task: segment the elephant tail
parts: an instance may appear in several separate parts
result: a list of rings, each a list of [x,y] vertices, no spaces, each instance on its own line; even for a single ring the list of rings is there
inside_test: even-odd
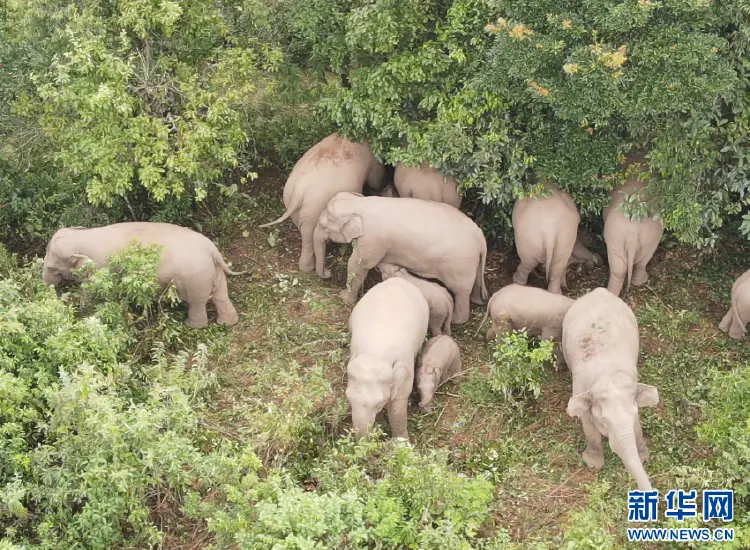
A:
[[[296,185],[289,206],[284,213],[284,214],[275,220],[268,223],[257,226],[260,228],[264,228],[281,223],[287,219],[298,210],[301,208],[303,201],[303,197],[301,192],[297,192],[300,186]]]
[[[475,286],[478,286],[480,290],[480,296],[483,301],[488,301],[489,295],[485,282],[485,277],[484,277],[487,253],[487,246],[482,233],[482,249],[480,252],[480,260],[477,266],[477,269],[475,281]]]
[[[635,252],[633,243],[626,240],[625,243],[625,247],[627,267],[627,288],[629,291],[631,281],[633,268],[633,264],[635,259]]]
[[[479,333],[487,320],[489,315],[491,304],[491,300],[488,301],[488,302],[486,311],[484,316],[474,335],[476,337]]]
[[[239,275],[246,274],[248,271],[235,272],[230,269],[226,263],[218,249],[214,248],[212,252],[213,257],[215,265],[221,268],[224,273],[231,275]]]

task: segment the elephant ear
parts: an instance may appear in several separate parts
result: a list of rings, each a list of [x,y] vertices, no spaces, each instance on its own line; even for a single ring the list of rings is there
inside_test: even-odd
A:
[[[403,361],[396,361],[393,366],[390,396],[390,400],[395,400],[400,389],[407,382],[409,375],[409,370]]]
[[[568,403],[567,410],[567,414],[570,416],[581,417],[590,411],[591,407],[591,397],[588,391],[571,397]]]
[[[71,254],[70,259],[71,267],[74,269],[78,269],[83,266],[86,261],[90,261],[89,257],[83,254]]]
[[[347,218],[342,225],[342,233],[347,243],[348,243],[362,236],[363,230],[362,220],[360,216],[355,215]]]
[[[659,401],[658,389],[654,386],[639,383],[637,391],[636,401],[639,408],[648,407],[652,407],[657,405]]]

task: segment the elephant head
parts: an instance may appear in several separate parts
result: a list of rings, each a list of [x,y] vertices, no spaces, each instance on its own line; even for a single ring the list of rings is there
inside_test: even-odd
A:
[[[48,245],[43,265],[43,280],[46,285],[58,285],[65,279],[73,279],[72,271],[81,267],[89,258],[85,255],[80,253],[80,247],[79,240],[73,231],[78,228],[60,229],[53,237]]]
[[[330,270],[325,269],[325,251],[327,242],[331,240],[337,243],[349,243],[361,236],[363,232],[363,224],[361,216],[351,206],[351,199],[363,197],[360,193],[339,193],[333,197],[319,217],[313,236],[313,240],[316,260],[316,271],[321,278],[327,278],[331,276]]]
[[[567,409],[569,416],[584,417],[589,414],[597,430],[609,440],[611,448],[621,459],[641,490],[651,490],[651,484],[639,454],[639,440],[642,440],[639,412],[639,407],[653,407],[660,402],[657,387],[635,382],[629,375],[625,375],[622,380],[609,380],[603,384],[596,384],[588,391],[570,398]],[[642,442],[642,452],[645,452],[645,446]]]
[[[422,412],[428,412],[432,409],[428,405],[432,400],[436,391],[440,384],[442,375],[441,369],[429,361],[421,361],[417,371],[417,384],[420,396],[419,407]]]
[[[388,263],[381,262],[377,265],[375,269],[380,273],[384,281],[393,277],[400,276],[407,273],[405,269],[397,265]]]
[[[356,439],[367,436],[375,422],[376,415],[384,408],[389,401],[395,399],[403,385],[407,382],[409,375],[409,370],[406,365],[399,361],[393,363],[378,357],[362,354],[351,359],[347,367],[347,385],[346,396],[350,403],[352,411],[352,419]]]

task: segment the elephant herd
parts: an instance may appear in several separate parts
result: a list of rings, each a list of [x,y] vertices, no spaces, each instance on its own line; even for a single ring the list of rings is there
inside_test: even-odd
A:
[[[328,278],[332,273],[325,267],[327,242],[352,243],[353,249],[347,265],[347,284],[340,297],[353,306],[348,325],[351,335],[346,394],[351,406],[355,435],[365,436],[385,409],[393,436],[407,438],[407,409],[415,380],[420,395],[419,408],[425,412],[441,383],[462,378],[461,350],[451,336],[451,325],[469,321],[471,303],[488,306],[480,327],[491,317],[487,340],[513,329],[527,329],[530,333],[554,340],[557,364],[567,364],[572,380],[572,394],[566,410],[581,419],[587,445],[582,457],[588,466],[598,469],[603,466],[602,435],[643,490],[652,488],[642,463],[649,457],[639,419],[639,408],[658,404],[658,389],[637,382],[639,335],[634,311],[618,297],[624,283],[640,285],[647,281],[646,267],[662,237],[663,224],[650,216],[631,220],[619,206],[635,194],[648,204],[643,181],[632,179],[613,191],[604,215],[604,233],[610,272],[608,289],[598,288],[575,300],[562,295],[568,267],[573,263],[598,264],[602,259],[588,250],[577,232],[580,216],[571,195],[543,181],[544,196],[516,200],[511,218],[520,262],[511,284],[489,296],[484,277],[488,248],[481,228],[459,209],[461,199],[456,182],[426,164],[417,169],[397,164],[393,184],[383,188],[385,168],[374,156],[367,142],[356,143],[334,133],[309,149],[295,165],[282,192],[286,213],[261,228],[291,219],[300,232],[302,243],[298,269]],[[44,282],[53,285],[74,277],[74,271],[88,259],[102,267],[131,241],[162,245],[162,258],[157,275],[160,285],[174,284],[180,298],[188,304],[187,326],[198,328],[207,326],[206,302],[214,301],[220,324],[235,325],[239,317],[228,296],[226,275],[233,273],[212,241],[193,230],[166,223],[131,222],[90,229],[79,227],[58,229],[48,244],[43,269]],[[719,327],[733,338],[743,338],[750,315],[750,270],[732,286],[732,306]],[[547,276],[547,290],[525,286],[530,272],[542,265]],[[383,280],[359,298],[368,271],[375,268]],[[365,183],[377,194],[363,196]],[[643,159],[631,158],[626,162],[639,166]]]

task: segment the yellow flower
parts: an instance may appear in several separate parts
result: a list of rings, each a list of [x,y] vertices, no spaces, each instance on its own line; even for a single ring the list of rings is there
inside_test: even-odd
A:
[[[497,23],[499,27],[503,28],[507,27],[508,23],[506,18],[501,18],[503,17],[499,18],[498,17]]]
[[[642,7],[651,7],[652,5],[652,4],[651,0],[638,0],[638,5]]]
[[[618,50],[613,52],[603,53],[600,57],[602,64],[606,67],[610,69],[617,69],[621,67],[627,60],[626,50],[626,46],[622,45]]]
[[[549,89],[545,88],[540,84],[530,79],[526,83],[532,88],[540,95],[544,97],[548,96],[550,92]]]
[[[524,40],[534,32],[523,24],[516,24],[508,33],[510,37],[519,40]]]
[[[618,79],[622,77],[624,73],[621,71],[615,71],[617,72],[613,73],[613,77],[616,79]]]
[[[568,63],[563,65],[563,69],[566,74],[571,75],[576,73],[580,70],[580,66],[578,64],[572,63]]]
[[[565,29],[570,29],[572,26],[572,21],[569,19],[564,19],[562,22],[562,27]]]
[[[498,29],[498,27],[492,24],[487,24],[485,28],[486,31],[489,32],[496,32]]]

